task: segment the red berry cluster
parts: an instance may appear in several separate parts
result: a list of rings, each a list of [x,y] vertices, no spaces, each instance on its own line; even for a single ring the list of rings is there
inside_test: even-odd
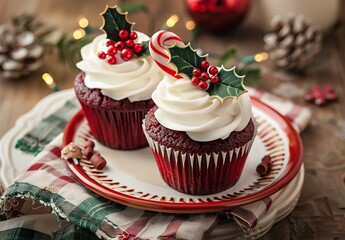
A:
[[[214,84],[218,84],[219,82],[218,71],[217,67],[213,66],[210,67],[210,63],[205,60],[203,62],[202,60],[200,67],[202,68],[194,68],[192,72],[193,76],[191,80],[193,85],[197,85],[199,89],[204,90],[204,91],[208,89],[210,83]]]
[[[118,51],[121,51],[120,57],[125,61],[129,61],[132,58],[134,54],[138,54],[142,52],[143,48],[142,44],[136,43],[134,43],[134,40],[138,37],[136,32],[130,32],[130,33],[126,30],[123,30],[119,31],[119,38],[122,40],[115,42],[109,38],[106,43],[107,48],[107,52],[100,51],[98,54],[99,59],[105,60],[110,64],[116,64],[116,55]]]

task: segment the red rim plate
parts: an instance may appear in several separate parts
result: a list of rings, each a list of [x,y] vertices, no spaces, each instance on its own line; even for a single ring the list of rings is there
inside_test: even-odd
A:
[[[262,111],[275,121],[276,123],[284,132],[288,141],[290,155],[286,166],[280,175],[273,183],[262,189],[251,194],[236,198],[212,202],[184,203],[175,203],[154,201],[127,195],[104,186],[88,176],[80,165],[75,165],[72,161],[68,161],[68,166],[71,171],[78,180],[80,182],[90,190],[102,196],[111,200],[125,205],[148,210],[161,212],[182,213],[192,213],[211,212],[222,211],[254,202],[269,196],[284,188],[297,174],[302,164],[303,148],[302,142],[299,135],[293,127],[291,123],[287,120],[279,113],[253,96],[252,98],[252,102],[255,107]],[[64,131],[63,142],[63,147],[72,141],[77,130],[84,118],[84,114],[81,109],[67,124]]]

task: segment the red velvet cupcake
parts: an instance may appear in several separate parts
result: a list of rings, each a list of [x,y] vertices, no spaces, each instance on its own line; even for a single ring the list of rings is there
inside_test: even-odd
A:
[[[150,50],[153,58],[163,70],[167,73],[164,79],[158,85],[156,90],[152,93],[152,98],[156,105],[146,116],[143,124],[143,128],[163,179],[168,185],[178,191],[190,194],[213,194],[227,189],[234,185],[239,180],[257,131],[257,125],[252,113],[252,107],[250,97],[243,84],[243,76],[238,76],[234,68],[228,69],[221,67],[210,66],[205,56],[200,56],[188,45],[184,45],[183,41],[176,35],[167,31],[160,31],[153,36],[150,43]]]
[[[142,121],[148,111],[154,106],[154,102],[150,99],[145,101],[141,101],[131,102],[127,99],[119,101],[115,100],[103,95],[99,89],[91,89],[86,87],[84,83],[85,74],[82,72],[77,75],[74,84],[74,88],[78,99],[81,105],[93,135],[98,141],[104,145],[114,149],[122,149],[126,150],[135,149],[147,146],[147,142],[142,130]]]
[[[220,192],[231,187],[239,180],[256,132],[255,126],[253,120],[250,120],[246,127],[241,131],[231,133],[225,140],[219,139],[208,142],[198,142],[191,139],[185,132],[172,130],[165,127],[159,123],[154,114],[157,108],[157,106],[148,112],[145,121],[145,131],[163,180],[174,189],[184,193],[202,195]]]
[[[116,8],[107,8],[102,15],[104,20],[103,30],[107,33],[96,37],[92,42],[81,49],[82,60],[76,65],[82,72],[77,75],[74,86],[77,97],[80,102],[86,118],[89,124],[91,132],[99,142],[108,147],[115,149],[129,150],[137,149],[148,145],[142,130],[142,120],[147,112],[154,104],[151,99],[151,95],[154,90],[164,75],[160,69],[156,67],[149,53],[147,48],[149,37],[142,33],[138,32],[132,30],[132,23],[128,22],[126,14],[119,13]],[[114,20],[118,25],[113,25]],[[118,26],[124,27],[120,30]]]

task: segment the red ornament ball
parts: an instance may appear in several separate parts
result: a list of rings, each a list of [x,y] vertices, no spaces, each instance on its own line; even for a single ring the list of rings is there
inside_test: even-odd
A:
[[[130,39],[134,40],[137,39],[138,36],[136,32],[134,31],[133,30],[130,34]]]
[[[119,31],[119,35],[120,39],[125,40],[128,38],[129,34],[127,30],[122,29],[122,30]]]
[[[216,0],[211,1],[205,0],[185,0],[186,5],[189,12],[191,16],[201,30],[205,30],[212,33],[217,34],[223,35],[227,33],[232,31],[238,27],[244,18],[249,9],[250,0]]]
[[[209,73],[212,75],[216,75],[218,72],[218,71],[217,67],[213,66],[212,65],[209,69]]]
[[[133,51],[138,54],[139,52],[140,54],[143,50],[143,48],[142,44],[135,44],[133,48]]]
[[[199,85],[198,83],[198,87],[200,90],[204,90],[204,91],[208,89],[208,83],[205,81],[200,81]]]
[[[194,68],[192,72],[193,76],[199,77],[201,74],[201,70],[198,68]]]
[[[101,59],[105,59],[106,57],[106,53],[102,51],[98,52],[98,58]]]
[[[134,41],[131,39],[125,41],[125,45],[129,48],[133,48],[134,46]]]
[[[109,39],[106,41],[106,46],[109,47],[110,46],[114,46],[114,44],[115,44],[113,40]]]
[[[201,62],[201,66],[203,69],[207,69],[209,66],[209,62],[205,60]]]
[[[130,61],[128,60],[132,59],[133,55],[134,55],[132,50],[127,48],[126,48],[122,50],[121,53],[121,58],[125,61]]]
[[[119,50],[125,49],[124,48],[125,46],[124,42],[120,41],[119,41],[115,43],[115,47]]]
[[[116,54],[117,52],[117,48],[114,46],[109,46],[107,50],[107,54],[111,56],[117,55]]]
[[[209,74],[206,72],[202,72],[200,76],[200,79],[203,81],[207,81],[209,78]]]
[[[200,82],[200,78],[196,76],[192,77],[191,81],[193,85],[198,85]]]
[[[218,84],[219,82],[219,77],[216,75],[215,75],[211,77],[210,80],[212,84]]]
[[[106,60],[109,64],[113,65],[116,64],[116,58],[113,56],[107,56]]]

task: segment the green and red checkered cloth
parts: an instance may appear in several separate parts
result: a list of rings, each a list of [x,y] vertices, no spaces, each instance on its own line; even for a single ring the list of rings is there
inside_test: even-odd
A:
[[[62,136],[58,135],[33,161],[28,169],[5,191],[0,202],[2,217],[0,228],[0,239],[96,239],[100,238],[109,239],[200,239],[207,238],[214,228],[220,225],[234,227],[234,221],[229,214],[248,225],[243,230],[254,228],[272,204],[270,198],[245,206],[234,209],[231,213],[195,214],[169,214],[146,211],[125,206],[108,200],[90,191],[81,185],[73,176],[66,166],[65,162],[60,159]],[[263,101],[267,100],[271,104],[278,103],[278,110],[287,117],[301,130],[306,126],[310,118],[310,112],[305,108],[277,99],[267,93],[255,91],[256,95]]]
[[[28,169],[6,192],[5,197],[2,201],[3,210],[10,209],[5,213],[12,218],[23,215],[32,204],[31,200],[28,207],[27,199],[31,199],[43,206],[47,206],[56,215],[58,219],[65,219],[76,226],[87,229],[99,236],[108,239],[157,239],[202,239],[205,233],[210,232],[220,220],[220,214],[200,214],[186,215],[166,214],[146,211],[129,207],[113,202],[101,197],[85,188],[75,179],[66,166],[66,163],[60,159],[61,143],[62,136],[60,135],[39,154],[36,159]],[[252,224],[256,224],[256,219],[268,209],[270,204],[270,198],[255,204],[255,213],[245,219]],[[0,239],[7,239],[4,230],[0,226]],[[32,223],[31,226],[39,226]],[[33,218],[31,220],[37,221],[37,219]],[[34,211],[37,207],[33,207]],[[241,211],[245,211],[244,207]]]

